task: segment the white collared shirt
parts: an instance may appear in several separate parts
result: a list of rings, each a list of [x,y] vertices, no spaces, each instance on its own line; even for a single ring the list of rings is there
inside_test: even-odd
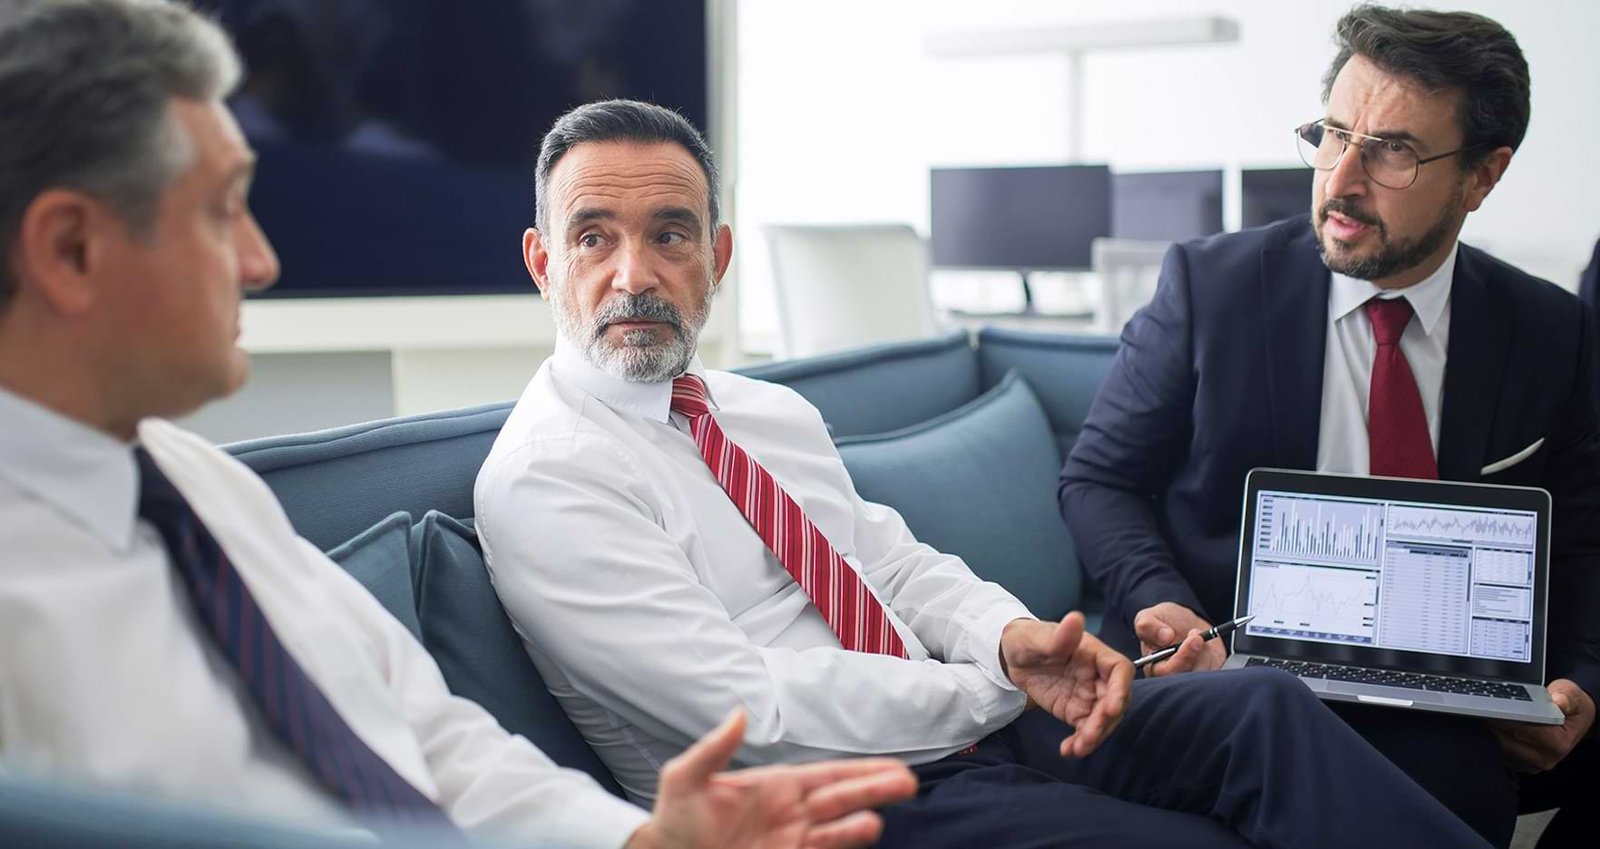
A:
[[[131,446],[0,390],[0,768],[31,774],[94,781],[153,796],[187,800],[318,827],[347,828],[353,822],[264,723],[229,663],[204,632],[155,528],[137,517],[138,475]],[[277,501],[259,478],[225,453],[164,421],[148,420],[139,426],[140,441],[217,537],[285,646],[366,744],[463,827],[567,845],[619,847],[648,815],[609,794],[582,773],[557,768],[524,739],[510,736],[477,705],[451,696],[429,654],[361,586],[293,531]]]
[[[833,631],[716,481],[689,437],[687,419],[670,411],[671,383],[634,384],[608,376],[564,342],[531,381],[492,449],[475,486],[477,524],[498,592],[549,687],[627,791],[637,799],[652,798],[659,767],[738,706],[749,715],[748,738],[736,761],[755,764],[870,754],[898,756],[914,764],[935,760],[975,742],[1018,716],[1025,702],[998,665],[999,633],[1007,622],[1029,616],[1025,606],[998,586],[978,580],[961,560],[917,543],[896,511],[858,497],[817,410],[790,389],[692,364],[689,371],[705,378],[716,420],[727,435],[767,469],[884,604],[912,659],[845,651]]]
[[[1459,245],[1455,246],[1435,272],[1416,284],[1399,290],[1383,290],[1370,282],[1332,273],[1328,301],[1328,323],[1317,463],[1317,471],[1362,475],[1369,474],[1368,408],[1376,341],[1364,304],[1373,297],[1402,297],[1410,302],[1415,315],[1402,334],[1400,347],[1417,383],[1434,451],[1437,456],[1450,324],[1450,296]]]

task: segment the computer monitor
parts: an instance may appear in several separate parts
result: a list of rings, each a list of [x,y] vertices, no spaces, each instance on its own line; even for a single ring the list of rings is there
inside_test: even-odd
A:
[[[1241,173],[1241,225],[1246,228],[1262,226],[1290,217],[1308,214],[1311,206],[1313,170],[1308,167],[1281,169],[1244,169]]]
[[[582,4],[493,0],[465,3],[456,0],[192,0],[200,10],[216,16],[238,44],[247,73],[228,103],[259,159],[250,200],[252,208],[282,259],[282,279],[262,297],[517,293],[533,291],[520,252],[523,231],[533,223],[533,172],[541,137],[559,115],[579,104],[611,96],[644,99],[675,109],[704,131],[710,118],[708,1],[675,3],[629,0]]]
[[[1111,235],[1111,174],[1104,164],[1036,167],[934,168],[931,172],[931,239],[934,265],[941,268],[1033,270],[1084,270],[1090,267],[1092,239]]]
[[[1220,233],[1223,229],[1222,193],[1223,189],[1223,171],[1219,169],[1167,172],[1117,173],[1112,175],[1112,236],[1119,239],[1154,241],[1179,241]]]

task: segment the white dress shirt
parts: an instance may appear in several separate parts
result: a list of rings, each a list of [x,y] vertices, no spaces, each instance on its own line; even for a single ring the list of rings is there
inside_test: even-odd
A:
[[[859,498],[817,410],[788,388],[691,365],[690,371],[705,378],[716,419],[726,434],[766,468],[878,597],[907,647],[911,659],[844,651],[834,632],[713,477],[688,433],[687,419],[670,411],[671,383],[637,384],[610,377],[564,342],[533,378],[490,452],[475,488],[477,523],[497,590],[552,692],[627,791],[639,800],[653,797],[658,768],[739,705],[749,716],[747,740],[737,759],[745,765],[853,755],[893,755],[914,763],[935,760],[969,745],[1016,718],[1026,702],[999,667],[999,635],[1006,622],[1030,616],[1023,605],[999,586],[978,580],[961,560],[917,543],[897,512]]]
[[[319,827],[348,828],[354,821],[274,736],[226,659],[203,630],[155,528],[137,517],[138,477],[131,446],[0,390],[0,714],[0,764],[18,772],[95,781],[161,797],[190,800]],[[361,586],[293,531],[274,495],[254,473],[210,444],[161,420],[146,420],[139,428],[140,441],[201,517],[235,565],[281,641],[364,743],[462,827],[572,846],[619,847],[648,815],[608,794],[584,773],[557,768],[525,739],[508,735],[481,707],[450,695],[432,657]]]
[[[1317,471],[1364,475],[1369,474],[1368,408],[1376,341],[1364,304],[1373,297],[1407,299],[1415,314],[1401,336],[1400,348],[1410,366],[1419,391],[1436,459],[1450,326],[1450,298],[1458,247],[1453,247],[1440,267],[1425,279],[1401,290],[1383,290],[1370,282],[1332,273],[1328,301],[1328,323],[1317,463]]]

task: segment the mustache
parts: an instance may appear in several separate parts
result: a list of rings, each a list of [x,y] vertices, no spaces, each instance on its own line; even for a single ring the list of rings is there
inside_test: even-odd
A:
[[[1331,198],[1324,203],[1319,212],[1319,220],[1326,222],[1329,213],[1337,213],[1358,223],[1368,225],[1382,231],[1384,226],[1380,219],[1370,214],[1357,209],[1352,202],[1344,198]]]
[[[594,334],[597,338],[602,335],[608,326],[615,323],[629,321],[644,321],[666,323],[681,335],[682,329],[682,316],[678,309],[671,304],[648,292],[636,294],[622,294],[604,304],[597,312],[594,319]]]

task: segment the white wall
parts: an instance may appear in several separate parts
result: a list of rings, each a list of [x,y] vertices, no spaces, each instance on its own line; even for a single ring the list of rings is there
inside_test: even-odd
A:
[[[1062,162],[1067,143],[1067,61],[1044,55],[989,59],[932,59],[923,55],[924,34],[1174,15],[1224,15],[1239,22],[1238,43],[1089,54],[1084,64],[1083,160],[1127,168],[1298,165],[1290,128],[1321,115],[1320,79],[1332,54],[1332,25],[1351,5],[1343,0],[1143,0],[985,0],[745,0],[739,5],[738,230],[743,328],[747,338],[769,335],[775,322],[761,223],[903,221],[927,232],[929,166]],[[1600,55],[1593,38],[1600,29],[1600,4],[1585,0],[1466,0],[1444,5],[1493,16],[1517,37],[1531,66],[1534,116],[1525,142],[1501,186],[1466,226],[1465,239],[1571,289],[1600,232]]]

